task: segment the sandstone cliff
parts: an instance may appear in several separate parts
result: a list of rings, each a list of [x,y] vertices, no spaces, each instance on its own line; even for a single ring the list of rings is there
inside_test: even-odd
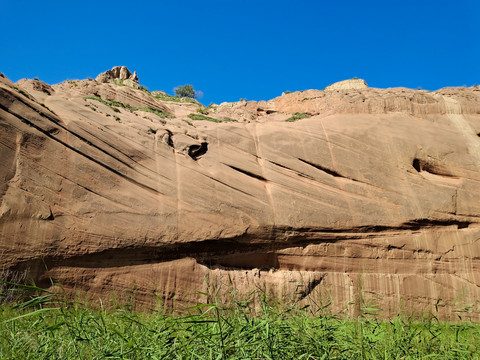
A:
[[[461,311],[478,320],[477,304],[480,298],[480,137],[480,88],[447,88],[432,92],[402,88],[380,89],[341,84],[327,89],[290,93],[269,101],[226,103],[210,108],[202,121],[187,116],[196,112],[199,104],[168,101],[135,87],[137,77],[120,70],[93,80],[68,81],[52,86],[36,80],[22,80],[15,84],[2,76],[0,82],[0,252],[4,269],[27,272],[39,284],[47,287],[51,280],[62,284],[69,291],[84,290],[93,296],[134,289],[138,302],[150,302],[154,292],[170,307],[200,301],[210,282],[218,285],[224,293],[235,288],[240,294],[260,289],[279,298],[320,305],[332,302],[331,309],[355,315],[359,298],[371,296],[386,316],[402,311],[430,311],[436,303],[443,318],[453,318]],[[118,84],[113,80],[122,77],[134,84]]]

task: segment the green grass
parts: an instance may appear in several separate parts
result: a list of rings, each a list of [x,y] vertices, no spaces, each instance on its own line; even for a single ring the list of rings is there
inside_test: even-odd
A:
[[[117,79],[113,79],[114,84],[119,86],[123,86],[131,88],[140,90],[149,94],[150,92],[147,87],[143,86],[138,84],[138,88],[130,86],[131,85],[126,84],[123,80]]]
[[[176,102],[181,103],[193,103],[201,106],[203,105],[194,98],[174,96],[167,94],[163,91],[154,91],[150,92],[148,88],[139,84],[137,88],[131,86],[127,84],[122,80],[118,79],[113,79],[113,83],[118,86],[123,86],[131,88],[140,90],[146,93],[159,100],[166,101]],[[69,82],[71,80],[66,80]]]
[[[121,306],[107,311],[103,305],[94,309],[76,302],[71,302],[59,295],[31,287],[40,293],[14,306],[0,306],[0,359],[279,359],[478,359],[480,355],[480,325],[466,322],[458,323],[440,322],[433,319],[421,322],[398,317],[387,322],[370,317],[354,319],[337,318],[294,305],[286,308],[272,302],[268,297],[260,295],[261,300],[255,310],[249,301],[238,301],[233,295],[230,307],[215,303],[215,297],[206,295],[209,301],[173,314],[167,314],[161,311],[137,312],[131,310],[132,306]]]
[[[192,122],[186,119],[181,119],[190,126],[195,127]]]
[[[162,91],[158,91],[150,93],[151,96],[157,99],[162,101],[166,101],[182,103],[192,103],[196,104],[201,105],[196,99],[187,97],[180,97],[169,95]]]
[[[151,106],[147,107],[136,107],[121,102],[115,101],[106,100],[99,97],[93,96],[87,96],[83,98],[85,99],[96,100],[108,106],[116,112],[119,112],[119,107],[127,110],[133,112],[139,110],[150,112],[162,118],[174,118],[174,116],[167,112],[158,108],[152,107]]]
[[[193,120],[205,120],[213,122],[220,123],[224,121],[217,119],[200,114],[192,113],[187,116]]]
[[[175,116],[163,110],[153,107],[133,107],[134,111],[136,110],[140,110],[153,113],[154,114],[162,118],[174,118]]]
[[[208,115],[209,113],[209,109],[205,107],[198,107],[196,110],[196,112],[204,115]]]
[[[104,104],[112,108],[118,112],[118,107],[125,108],[126,108],[130,105],[125,104],[121,102],[115,101],[106,100],[96,96],[87,96],[82,99],[86,99],[95,100]]]
[[[284,121],[289,122],[293,122],[297,120],[303,119],[311,117],[311,115],[303,113],[296,112],[289,118]]]

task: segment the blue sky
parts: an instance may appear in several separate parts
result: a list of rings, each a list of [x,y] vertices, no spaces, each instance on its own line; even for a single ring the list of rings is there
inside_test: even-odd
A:
[[[383,88],[401,86],[434,90],[447,86],[469,86],[480,83],[480,0],[445,0],[336,1],[227,1],[147,1],[98,0],[60,1],[0,0],[0,71],[12,80],[37,77],[52,84],[68,79],[94,78],[100,73],[119,64],[138,72],[141,84],[152,90],[163,90],[173,94],[173,87],[189,83],[204,93],[202,103],[234,101],[244,98],[251,100],[269,100],[288,90],[321,89],[334,82],[356,76],[365,79],[370,86]]]

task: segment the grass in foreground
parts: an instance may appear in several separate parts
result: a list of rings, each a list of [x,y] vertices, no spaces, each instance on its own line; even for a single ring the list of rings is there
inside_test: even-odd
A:
[[[362,318],[356,320],[340,319],[333,316],[323,316],[312,312],[307,308],[290,307],[285,309],[272,305],[267,297],[263,296],[262,308],[252,309],[247,301],[234,301],[232,306],[224,307],[214,303],[208,303],[189,308],[176,315],[155,311],[148,313],[133,312],[127,307],[107,311],[102,307],[95,309],[62,299],[56,294],[30,287],[30,290],[42,291],[40,294],[14,306],[0,306],[0,359],[7,359],[347,359],[478,359],[480,355],[480,325],[465,322],[461,323],[439,322],[433,319],[423,322],[399,318],[390,321]]]

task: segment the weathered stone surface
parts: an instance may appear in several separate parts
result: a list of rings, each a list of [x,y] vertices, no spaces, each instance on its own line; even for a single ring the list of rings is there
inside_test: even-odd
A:
[[[340,81],[328,86],[323,90],[327,91],[344,90],[357,89],[365,89],[369,88],[365,80],[356,78],[355,79],[351,79]]]
[[[471,306],[466,315],[478,319],[477,305],[480,297],[480,137],[480,92],[478,88],[448,88],[433,92],[404,89],[342,89],[334,92],[314,90],[287,94],[267,102],[242,102],[216,106],[207,116],[218,119],[233,118],[239,121],[218,123],[188,119],[185,115],[195,112],[197,105],[160,101],[140,90],[87,80],[67,82],[53,86],[51,94],[33,91],[28,80],[16,85],[25,87],[28,97],[6,78],[0,78],[0,251],[5,269],[28,272],[39,284],[47,286],[50,278],[63,284],[67,290],[84,290],[93,296],[135,289],[138,302],[149,302],[154,291],[170,307],[203,300],[197,291],[208,291],[208,281],[221,285],[221,295],[235,288],[241,295],[259,289],[283,299],[313,304],[333,303],[331,310],[355,315],[359,298],[373,297],[386,316],[403,311],[434,311],[437,302],[441,318],[456,318],[456,312]],[[141,107],[154,107],[176,116],[164,119],[151,112],[110,106],[91,99],[83,99],[88,95]],[[308,113],[311,117],[293,122],[285,122],[295,112]],[[44,107],[34,99],[42,93]]]
[[[139,88],[139,83],[138,85],[139,80],[136,72],[132,73],[124,66],[117,66],[103,73],[99,74],[95,80],[101,83],[114,83],[117,81],[122,84],[135,88]]]

